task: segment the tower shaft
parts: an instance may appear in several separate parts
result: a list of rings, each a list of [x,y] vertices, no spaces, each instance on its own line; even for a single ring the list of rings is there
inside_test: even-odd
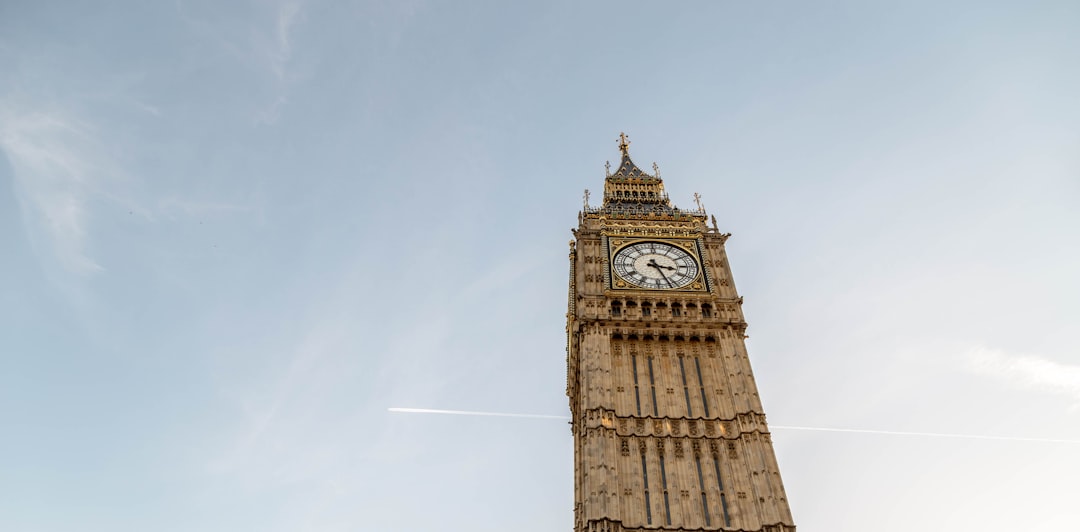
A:
[[[605,532],[737,530],[742,531],[791,532],[795,530],[744,341],[746,325],[724,246],[729,236],[707,226],[704,210],[684,211],[671,206],[658,175],[646,174],[633,164],[624,145],[622,165],[606,179],[603,207],[585,207],[571,243],[568,318],[567,392],[571,409],[575,464],[575,532]]]

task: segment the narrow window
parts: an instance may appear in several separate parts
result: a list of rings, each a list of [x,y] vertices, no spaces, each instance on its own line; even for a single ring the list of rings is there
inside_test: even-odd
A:
[[[613,317],[617,317],[621,316],[622,312],[622,305],[618,302],[613,302],[611,308],[611,313]]]
[[[703,403],[704,415],[707,419],[709,416],[709,408],[705,391],[703,383],[703,379],[700,366],[699,358],[695,356],[694,360],[697,373],[702,401]]]
[[[708,508],[707,494],[702,469],[700,455],[695,453],[695,460],[697,472],[699,478],[699,482],[701,501],[704,516],[705,526],[711,526],[711,520]]]
[[[662,451],[659,456],[659,461],[662,480],[662,484],[665,510],[665,520],[667,525],[672,525],[671,520],[668,489],[666,479],[666,472],[664,456]]]
[[[648,365],[650,384],[654,417],[659,417],[655,383],[653,367],[653,359],[650,355],[648,358]]]
[[[647,524],[652,524],[650,497],[648,478],[646,458],[644,451],[641,452],[641,461],[643,477],[643,486],[645,506],[646,512]]]
[[[638,373],[636,363],[636,353],[631,355],[632,360],[633,374],[634,389],[637,412],[637,416],[641,416],[641,408],[639,390],[638,377]]]
[[[712,317],[712,309],[711,305],[707,304],[703,304],[701,307],[701,312],[703,317],[707,318]]]
[[[693,416],[691,403],[689,394],[684,361],[684,357],[680,356],[678,359],[684,392],[687,410],[687,415],[689,418]]]
[[[682,315],[682,306],[676,303],[671,306],[671,312],[673,317],[681,317]]]
[[[724,526],[726,527],[730,526],[730,521],[723,484],[720,473],[719,462],[719,455],[714,453],[713,456],[714,468],[720,495],[721,506],[724,520]]]
[[[650,304],[646,303],[644,303],[641,307],[641,312],[643,317],[647,317],[651,316],[651,312],[652,308]]]

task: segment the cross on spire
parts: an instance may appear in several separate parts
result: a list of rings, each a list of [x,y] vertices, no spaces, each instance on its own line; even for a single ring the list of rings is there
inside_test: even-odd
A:
[[[628,155],[628,149],[630,142],[627,136],[624,132],[621,132],[619,136],[618,145],[619,148],[622,153]]]

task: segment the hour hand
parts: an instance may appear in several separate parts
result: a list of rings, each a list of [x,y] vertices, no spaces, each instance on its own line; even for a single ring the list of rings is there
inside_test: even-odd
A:
[[[675,268],[669,266],[661,265],[657,264],[654,259],[651,259],[647,265],[658,269],[662,268],[670,270],[675,270]]]

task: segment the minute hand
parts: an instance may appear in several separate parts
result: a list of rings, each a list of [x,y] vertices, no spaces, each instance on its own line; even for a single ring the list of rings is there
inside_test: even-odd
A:
[[[661,268],[664,266],[659,265],[654,262],[650,262],[648,265],[655,268],[670,288],[674,288],[671,282],[666,276],[666,275]]]

